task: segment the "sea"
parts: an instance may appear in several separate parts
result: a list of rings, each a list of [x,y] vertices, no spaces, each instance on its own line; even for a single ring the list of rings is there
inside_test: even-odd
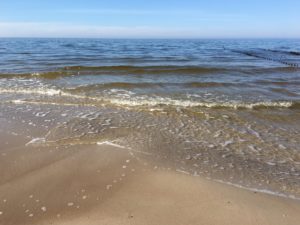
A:
[[[17,138],[21,135],[28,139],[27,145],[40,148],[47,146],[99,145],[106,143],[126,149],[149,163],[192,176],[198,176],[252,190],[270,193],[292,198],[300,199],[300,40],[294,39],[168,39],[94,39],[0,38],[0,130],[10,131]]]

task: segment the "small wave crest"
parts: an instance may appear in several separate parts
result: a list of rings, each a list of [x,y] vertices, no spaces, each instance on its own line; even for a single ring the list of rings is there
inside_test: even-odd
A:
[[[194,66],[190,65],[184,66],[165,65],[161,66],[142,66],[120,65],[114,66],[97,66],[93,67],[87,66],[79,66],[61,67],[56,70],[52,71],[26,72],[24,73],[0,73],[0,78],[24,78],[31,77],[49,79],[55,79],[66,76],[91,75],[190,75],[223,74],[233,73],[252,74],[260,74],[281,72],[288,73],[293,73],[299,71],[299,67],[272,67],[268,68],[252,67],[216,67]]]
[[[54,96],[65,97],[84,100],[82,101],[89,100],[88,104],[95,103],[95,105],[101,105],[105,104],[110,105],[130,107],[182,107],[189,108],[194,107],[217,108],[247,109],[272,108],[291,108],[295,109],[300,107],[300,105],[298,102],[286,101],[271,101],[249,102],[230,101],[226,102],[209,102],[193,100],[177,99],[173,99],[169,97],[158,97],[136,96],[132,96],[130,95],[125,98],[119,97],[114,97],[106,96],[95,97],[76,94],[69,93],[61,90],[41,88],[35,89],[19,89],[15,90],[9,89],[0,89],[0,93],[19,94],[31,95]],[[26,103],[26,101],[20,101],[16,100],[15,103]],[[81,106],[85,102],[80,102]]]
[[[83,96],[74,96],[72,97],[83,99],[96,100],[98,104],[86,103],[78,103],[54,102],[34,101],[20,100],[16,100],[8,101],[6,102],[17,104],[26,104],[49,105],[54,105],[75,106],[79,105],[98,106],[109,105],[129,107],[150,107],[149,111],[153,111],[160,110],[156,107],[163,107],[165,106],[170,107],[174,107],[191,108],[195,107],[212,108],[218,108],[241,109],[249,109],[272,108],[283,108],[300,109],[300,103],[290,102],[267,102],[245,103],[238,103],[226,102],[222,103],[204,102],[182,101],[178,100],[161,101],[151,100],[137,101],[114,99],[109,99],[91,98]]]
[[[0,95],[1,93],[16,94],[36,94],[41,95],[52,96],[61,95],[62,93],[62,91],[61,90],[46,88],[31,88],[33,89],[26,88],[28,89],[22,88],[12,89],[4,88],[0,88]]]
[[[62,76],[79,75],[126,75],[130,74],[137,75],[145,75],[150,74],[154,75],[169,74],[212,74],[214,73],[230,71],[230,68],[207,67],[195,66],[167,66],[169,65],[161,66],[141,66],[119,65],[114,66],[97,66],[93,67],[87,66],[77,66],[63,67],[55,71],[38,72],[28,73],[20,73],[14,74],[4,73],[0,74],[0,78],[21,77],[37,77],[49,79],[55,79]]]
[[[110,99],[109,101],[114,104],[118,105],[129,106],[149,106],[153,107],[158,106],[162,106],[187,107],[194,107],[217,108],[222,108],[243,109],[247,109],[270,108],[288,108],[292,107],[296,104],[292,102],[282,101],[281,103],[280,101],[274,102],[256,102],[252,103],[234,102],[204,102],[185,100],[178,100],[166,98],[161,98],[160,99],[156,99],[134,100],[130,100]]]
[[[124,65],[120,65],[118,66],[101,66],[97,67],[79,66],[65,67],[61,70],[66,71],[79,71],[77,72],[84,71],[104,72],[107,73],[119,73],[144,74],[150,73],[152,74],[173,73],[210,73],[224,71],[228,70],[228,68],[209,67],[191,66],[136,66]]]
[[[185,83],[155,82],[135,82],[137,83],[129,82],[114,82],[110,83],[92,84],[80,86],[74,88],[70,88],[67,90],[74,91],[88,91],[102,89],[131,89],[140,88],[138,89],[145,88],[155,88],[174,87],[197,88],[223,87],[236,86],[247,86],[247,84],[234,83],[212,82],[189,82]]]

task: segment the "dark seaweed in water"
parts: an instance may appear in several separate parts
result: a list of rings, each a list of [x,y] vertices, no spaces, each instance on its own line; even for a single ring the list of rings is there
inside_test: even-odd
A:
[[[293,55],[300,56],[300,52],[293,51],[289,51],[277,50],[268,49],[264,49],[264,50],[273,52],[277,52],[280,53]]]
[[[295,62],[294,64],[293,59],[290,59],[285,56],[289,55],[293,55],[300,56],[300,53],[291,51],[291,52],[276,50],[263,49],[245,50],[237,50],[231,49],[231,51],[236,53],[245,54],[245,55],[259,58],[263,59],[277,62],[293,67],[299,67],[299,64]],[[300,58],[299,59],[298,57],[297,62],[299,62]]]

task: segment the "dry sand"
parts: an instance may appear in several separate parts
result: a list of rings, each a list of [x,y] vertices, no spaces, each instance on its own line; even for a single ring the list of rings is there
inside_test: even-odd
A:
[[[184,225],[200,224],[207,225],[230,224],[277,225],[298,225],[300,220],[300,205],[299,201],[274,196],[245,190],[211,181],[198,177],[194,177],[170,171],[161,167],[156,168],[129,151],[111,146],[102,145],[98,146],[49,147],[45,148],[27,147],[15,147],[5,150],[1,149],[0,164],[0,225],[32,225],[36,224],[43,225],[93,225],[104,224],[119,225],[123,224]]]

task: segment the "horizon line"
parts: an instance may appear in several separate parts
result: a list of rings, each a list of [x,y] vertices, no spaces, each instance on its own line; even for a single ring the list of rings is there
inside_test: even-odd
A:
[[[0,36],[0,39],[128,39],[126,40],[134,39],[132,40],[139,39],[149,40],[164,39],[174,39],[181,40],[188,39],[195,40],[200,39],[198,40],[213,39],[249,39],[280,39],[299,39],[300,41],[300,37],[268,37],[264,36],[258,37],[170,37],[120,37],[90,37],[70,36]]]

